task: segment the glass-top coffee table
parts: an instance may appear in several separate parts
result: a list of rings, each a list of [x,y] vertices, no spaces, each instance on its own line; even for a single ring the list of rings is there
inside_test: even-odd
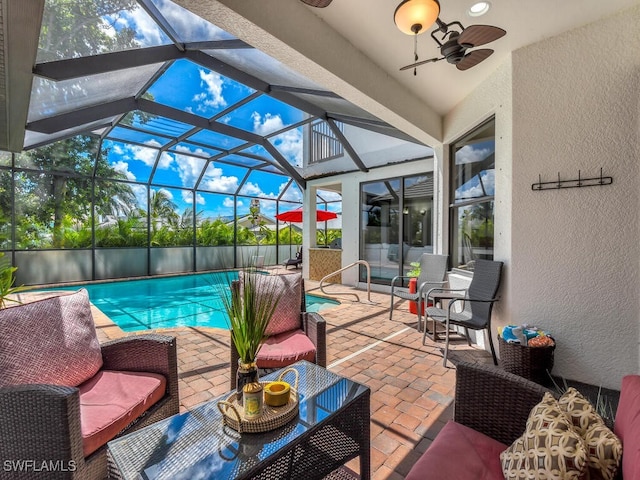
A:
[[[370,480],[370,388],[340,376],[306,361],[292,365],[299,373],[299,415],[289,423],[269,432],[240,434],[223,424],[222,415],[217,406],[218,401],[227,398],[227,394],[199,406],[188,412],[176,415],[108,443],[109,472],[113,478],[170,480],[187,479],[321,479],[357,456],[360,460],[361,479]],[[275,380],[280,372],[275,372],[263,377],[261,381]]]

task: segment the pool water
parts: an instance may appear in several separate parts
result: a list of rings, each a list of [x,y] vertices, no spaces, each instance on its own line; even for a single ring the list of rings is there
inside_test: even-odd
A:
[[[86,287],[91,302],[105,314],[124,331],[134,331],[152,329],[180,327],[211,327],[228,329],[227,316],[219,292],[220,286],[228,285],[231,280],[238,277],[236,272],[212,273],[200,274],[98,283],[51,288],[46,290],[76,290]],[[306,294],[307,310],[313,313],[340,303],[323,297]]]

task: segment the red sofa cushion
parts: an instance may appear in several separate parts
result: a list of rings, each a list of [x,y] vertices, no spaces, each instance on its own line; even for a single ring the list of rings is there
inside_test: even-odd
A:
[[[163,375],[151,373],[101,370],[89,380],[79,386],[81,423],[84,455],[89,455],[104,445],[113,438],[164,396],[166,389],[166,380]]]
[[[500,459],[500,453],[506,449],[506,445],[463,425],[450,420],[438,435],[428,449],[414,465],[404,480],[424,480],[429,478],[443,480],[504,480]]]
[[[628,375],[623,378],[620,397],[614,425],[614,433],[619,437],[623,444],[622,467],[622,477],[626,479],[640,479],[640,375]]]
[[[268,337],[259,351],[257,357],[257,365],[261,368],[277,368],[289,365],[301,360],[306,360],[310,362],[315,362],[316,350],[315,346],[303,330],[298,329],[291,331]]]

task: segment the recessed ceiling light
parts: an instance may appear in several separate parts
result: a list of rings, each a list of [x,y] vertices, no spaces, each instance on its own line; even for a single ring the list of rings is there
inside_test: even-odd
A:
[[[482,1],[474,3],[467,12],[469,16],[476,17],[481,16],[487,13],[491,6],[490,2],[486,1]]]

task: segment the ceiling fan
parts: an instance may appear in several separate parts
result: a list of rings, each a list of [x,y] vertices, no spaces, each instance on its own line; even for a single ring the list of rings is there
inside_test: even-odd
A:
[[[304,3],[310,6],[314,7],[323,8],[328,6],[332,1],[333,0],[300,0]]]
[[[437,17],[435,21],[438,26],[435,30],[431,32],[431,36],[440,48],[441,57],[437,57],[420,61],[404,66],[400,70],[414,69],[414,76],[416,67],[429,63],[445,60],[449,63],[456,65],[457,69],[463,71],[473,67],[483,61],[495,52],[491,49],[486,48],[469,51],[471,49],[494,41],[505,35],[506,31],[498,27],[487,25],[472,25],[466,28],[461,23],[457,21],[446,24]],[[442,38],[438,39],[435,34],[442,33]],[[413,52],[417,61],[418,59],[417,52]]]

